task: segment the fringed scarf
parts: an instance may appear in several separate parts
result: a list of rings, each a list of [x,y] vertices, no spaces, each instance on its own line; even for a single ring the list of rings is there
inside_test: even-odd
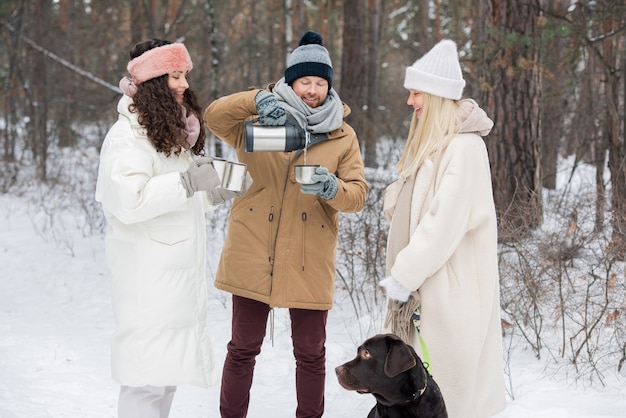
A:
[[[388,276],[398,253],[408,245],[410,237],[410,217],[412,196],[415,182],[415,175],[407,178],[402,178],[388,186],[385,192],[384,209],[384,215],[391,223],[387,241],[386,275]],[[413,291],[407,302],[400,302],[396,300],[389,299],[384,327],[399,337],[406,343],[411,345],[415,339],[416,326],[413,321],[413,315],[419,308],[421,300],[418,291]]]

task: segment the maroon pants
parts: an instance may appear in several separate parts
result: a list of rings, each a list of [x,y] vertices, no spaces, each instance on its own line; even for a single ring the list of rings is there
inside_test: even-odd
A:
[[[247,414],[256,356],[260,353],[262,343],[266,333],[267,319],[270,309],[267,304],[233,295],[232,336],[227,346],[227,353],[223,369],[220,399],[221,418],[245,418]],[[291,319],[292,337],[296,367],[297,418],[316,418],[322,416],[324,408],[325,360],[326,323],[328,311],[297,309],[289,309]]]

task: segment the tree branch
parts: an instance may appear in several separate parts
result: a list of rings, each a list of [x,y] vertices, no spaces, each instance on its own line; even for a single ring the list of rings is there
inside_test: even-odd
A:
[[[41,46],[31,39],[17,32],[15,28],[9,23],[2,21],[2,25],[12,32],[16,34],[26,43],[36,50],[42,53],[47,57],[53,60],[86,78],[96,83],[117,93],[122,93],[121,89],[117,86],[111,84],[101,79],[93,74],[78,67]]]

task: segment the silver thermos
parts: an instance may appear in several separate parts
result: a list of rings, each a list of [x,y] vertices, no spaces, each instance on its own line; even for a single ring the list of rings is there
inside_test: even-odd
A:
[[[296,124],[286,124],[283,126],[269,126],[255,125],[253,121],[246,121],[245,126],[244,139],[246,152],[273,151],[277,151],[288,152],[305,148],[310,141],[310,133]]]

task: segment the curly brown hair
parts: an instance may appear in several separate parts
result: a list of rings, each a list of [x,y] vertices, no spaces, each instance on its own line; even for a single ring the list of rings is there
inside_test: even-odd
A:
[[[180,104],[176,100],[168,86],[168,73],[161,76],[151,79],[137,85],[137,90],[133,97],[133,102],[129,106],[129,111],[138,113],[138,122],[146,129],[148,137],[157,151],[165,153],[166,156],[179,155],[183,148],[183,144],[186,138],[186,122],[181,116]],[[200,123],[200,133],[195,145],[190,149],[195,156],[204,154],[206,135],[205,126],[196,94],[189,88],[184,92],[183,103],[187,116],[193,113],[198,119]],[[137,44],[129,51],[131,60],[154,48],[170,44],[171,42],[159,39],[151,39]]]

